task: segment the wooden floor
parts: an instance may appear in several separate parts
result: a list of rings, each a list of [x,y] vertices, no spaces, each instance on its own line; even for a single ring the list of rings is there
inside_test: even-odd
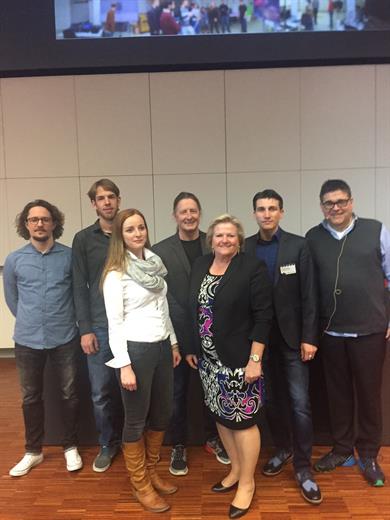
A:
[[[13,360],[0,359],[0,520],[96,520],[127,519],[131,520],[159,518],[177,520],[226,519],[231,495],[217,495],[209,490],[211,485],[222,478],[227,469],[199,447],[188,448],[189,474],[184,477],[171,477],[179,487],[179,492],[167,498],[172,507],[169,512],[158,515],[144,512],[129,493],[129,484],[122,457],[118,457],[106,473],[98,474],[92,471],[91,466],[97,447],[80,448],[85,467],[78,472],[70,473],[66,471],[61,447],[49,447],[44,449],[45,461],[25,477],[13,478],[8,475],[8,471],[22,455],[24,442],[18,383]],[[291,465],[276,478],[263,477],[258,469],[256,476],[257,492],[250,512],[244,517],[248,520],[335,520],[339,519],[390,520],[390,483],[382,488],[372,488],[367,485],[356,467],[339,469],[331,474],[321,474],[317,477],[325,499],[320,506],[311,506],[302,499],[293,478]],[[382,449],[379,460],[390,479],[390,447]],[[169,449],[164,447],[159,467],[161,472],[167,475]],[[314,449],[314,458],[318,457],[327,450],[323,447]],[[259,467],[269,453],[264,449],[259,463]]]

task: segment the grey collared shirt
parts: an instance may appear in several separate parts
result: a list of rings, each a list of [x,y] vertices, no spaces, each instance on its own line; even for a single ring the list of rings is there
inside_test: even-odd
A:
[[[73,301],[72,284],[71,249],[59,243],[55,242],[52,248],[44,253],[40,252],[30,243],[8,255],[4,264],[3,277],[5,299],[10,310],[16,319],[13,339],[16,343],[36,349],[50,349],[67,343],[73,339],[78,333],[76,325]]]

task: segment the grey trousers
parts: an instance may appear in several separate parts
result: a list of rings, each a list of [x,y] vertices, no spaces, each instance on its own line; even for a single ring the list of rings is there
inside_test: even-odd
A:
[[[125,415],[123,434],[122,438],[123,442],[135,442],[139,440],[146,428],[156,431],[165,431],[170,423],[173,406],[173,366],[171,346],[168,340],[154,343],[136,342],[127,341],[129,355],[137,381],[137,390],[133,391],[126,390],[121,385],[121,392]]]

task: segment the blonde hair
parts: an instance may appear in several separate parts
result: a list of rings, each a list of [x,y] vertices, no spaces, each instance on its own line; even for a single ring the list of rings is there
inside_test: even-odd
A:
[[[220,224],[228,223],[232,224],[236,227],[239,241],[240,248],[242,248],[244,244],[245,238],[244,230],[242,225],[240,221],[235,217],[228,214],[223,214],[217,217],[211,222],[207,231],[206,238],[207,243],[211,250],[213,234],[216,226]]]
[[[146,248],[150,248],[149,236],[147,224],[144,215],[139,210],[132,208],[119,211],[113,221],[112,235],[110,241],[107,258],[103,270],[100,282],[100,287],[102,288],[105,278],[110,271],[118,271],[122,273],[125,272],[128,261],[127,249],[124,241],[122,233],[124,222],[130,217],[136,215],[140,216],[143,219],[147,233],[147,239],[145,244]]]

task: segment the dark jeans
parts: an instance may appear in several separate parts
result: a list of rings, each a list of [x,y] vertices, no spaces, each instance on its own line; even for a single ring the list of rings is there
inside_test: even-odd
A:
[[[293,450],[293,464],[296,472],[311,467],[311,459],[313,436],[311,409],[309,394],[309,366],[301,360],[300,350],[291,349],[286,343],[277,327],[273,327],[268,353],[265,360],[264,369],[266,388],[266,414],[276,449]]]
[[[223,33],[228,32],[230,33],[230,16],[228,15],[223,15],[220,17],[221,27]]]
[[[352,452],[355,445],[360,457],[376,457],[380,447],[382,432],[382,413],[381,398],[382,372],[386,349],[385,333],[349,338],[335,337],[324,334],[321,340],[321,350],[328,395],[331,427],[335,452],[348,455]],[[357,411],[357,435],[355,435],[355,408]],[[355,394],[357,402],[355,407]]]
[[[121,392],[125,415],[123,434],[123,442],[135,442],[139,440],[147,427],[155,431],[165,431],[168,427],[172,412],[173,394],[173,364],[171,347],[168,339],[157,343],[136,342],[128,341],[128,350],[133,370],[136,376],[137,390],[133,391],[126,390],[121,385]],[[120,380],[120,369],[118,374]]]
[[[174,446],[178,444],[186,445],[187,441],[188,417],[188,391],[190,375],[192,369],[183,358],[179,365],[174,370],[174,386],[173,413],[169,429],[171,437],[171,441]],[[218,435],[214,419],[210,416],[205,407],[204,408],[204,419],[206,440],[217,435]]]
[[[108,331],[106,328],[93,328],[98,341],[99,349],[97,353],[87,355],[88,368],[91,391],[96,427],[99,435],[99,443],[101,446],[120,445],[123,425],[123,410],[120,391],[114,368],[113,369],[104,364],[114,357],[109,346]]]
[[[80,345],[79,336],[67,344],[51,349],[39,350],[17,344],[15,344],[15,357],[20,379],[23,402],[22,406],[25,426],[25,446],[26,452],[41,453],[44,434],[44,406],[43,399],[44,371],[47,359],[49,359],[52,367],[56,374],[61,393],[62,415],[64,426],[64,432],[63,445],[65,449],[75,446],[77,442],[77,430],[79,407],[76,384],[78,364],[77,362]]]

